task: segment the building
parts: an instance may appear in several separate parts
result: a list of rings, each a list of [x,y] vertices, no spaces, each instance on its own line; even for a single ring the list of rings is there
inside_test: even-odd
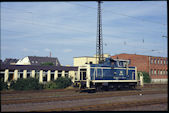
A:
[[[96,55],[92,56],[87,56],[75,57],[73,58],[74,60],[73,64],[74,63],[73,65],[76,66],[83,66],[85,64],[96,64]],[[104,54],[104,58],[110,57],[110,55],[108,54]],[[97,62],[98,62],[98,61],[97,60]]]
[[[0,66],[3,62],[0,58]]]
[[[17,65],[41,65],[45,63],[53,63],[53,65],[58,66],[60,66],[60,62],[59,62],[58,58],[52,57],[46,57],[32,56],[26,56],[28,57],[24,57],[24,58],[19,60],[16,64]]]
[[[67,76],[72,78],[72,82],[74,82],[76,76],[77,70],[78,72],[78,67],[70,66],[61,66],[59,61],[57,58],[51,57],[41,57],[33,56],[29,56],[19,60],[15,59],[6,59],[3,63],[1,59],[0,72],[0,78],[3,78],[4,82],[10,83],[11,81],[16,80],[19,78],[27,78],[31,77],[36,78],[38,79],[40,83],[44,83],[56,80],[59,77],[63,77]],[[42,65],[45,63],[51,63],[55,65]]]
[[[18,59],[7,58],[3,61],[5,62],[2,62],[3,64],[8,65],[14,65],[20,60]]]
[[[122,59],[129,60],[129,66],[136,66],[138,71],[144,71],[148,73],[149,73],[150,76],[152,80],[152,83],[167,83],[168,79],[168,68],[167,66],[168,62],[168,58],[166,57],[162,57],[148,56],[144,55],[128,54],[117,54],[119,55],[110,56],[115,59],[119,58],[117,59]]]
[[[78,69],[78,67],[68,66],[70,67],[64,66],[46,66],[30,65],[7,65],[1,64],[0,71],[0,77],[3,78],[4,82],[8,82],[9,83],[14,80],[17,80],[19,78],[27,78],[31,77],[39,79],[40,84],[41,83],[44,83],[56,80],[59,77],[66,77],[64,76],[72,77],[72,82],[74,82]]]

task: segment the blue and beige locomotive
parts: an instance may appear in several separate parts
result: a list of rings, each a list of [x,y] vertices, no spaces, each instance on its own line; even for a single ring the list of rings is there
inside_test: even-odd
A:
[[[88,88],[86,89],[94,88],[98,90],[104,89],[108,89],[112,88],[115,89],[124,87],[129,88],[136,88],[134,87],[138,84],[137,73],[137,68],[135,67],[129,67],[129,60],[115,59],[110,58],[106,58],[104,62],[100,64],[86,64],[82,66],[79,66],[78,71],[75,82],[76,86],[79,83],[81,88]]]

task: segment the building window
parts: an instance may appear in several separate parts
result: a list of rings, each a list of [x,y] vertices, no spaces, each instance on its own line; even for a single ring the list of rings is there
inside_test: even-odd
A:
[[[51,72],[51,81],[54,81],[54,73],[56,72],[52,71]]]
[[[75,72],[75,80],[77,80],[77,72]]]
[[[38,63],[38,61],[35,62]]]
[[[34,63],[34,61],[31,62]]]
[[[27,70],[27,78],[30,78],[31,76],[31,70]]]
[[[168,75],[168,70],[166,70],[166,75]]]
[[[154,64],[156,64],[156,59],[154,59]]]
[[[163,70],[163,75],[165,75],[165,70]]]
[[[9,82],[13,80],[14,76],[14,70],[9,70],[9,74],[8,79]]]
[[[158,74],[159,76],[160,72],[158,69]]]
[[[35,70],[35,78],[38,79],[39,79],[40,72],[37,70]]]
[[[153,69],[151,69],[151,73],[153,76]]]
[[[129,59],[129,66],[131,63],[131,59]]]
[[[47,71],[43,71],[43,82],[47,82]]]
[[[54,81],[54,73],[52,73],[51,76],[51,81]]]
[[[163,60],[164,65],[165,64],[165,60]]]
[[[23,78],[23,70],[19,70],[18,74],[18,78]]]
[[[159,64],[159,59],[157,59],[157,64]]]
[[[154,70],[154,74],[156,75],[156,70]]]
[[[163,61],[161,58],[161,65]]]
[[[162,70],[160,70],[160,75],[162,75]]]
[[[58,71],[58,77],[61,77],[62,75],[62,71]]]
[[[68,71],[65,71],[65,77],[68,77]]]
[[[153,59],[151,59],[151,64],[153,64]]]

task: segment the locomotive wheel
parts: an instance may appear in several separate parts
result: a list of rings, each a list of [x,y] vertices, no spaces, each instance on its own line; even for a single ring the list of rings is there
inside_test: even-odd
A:
[[[132,87],[133,86],[129,85],[129,89],[132,89]]]
[[[134,89],[137,87],[134,85],[131,87]]]
[[[98,92],[102,91],[102,87],[101,86],[97,86],[96,88],[96,92],[97,90]]]
[[[105,91],[109,91],[109,87],[108,86],[104,86],[103,89]]]
[[[135,89],[135,85],[131,85],[130,84],[129,89]]]

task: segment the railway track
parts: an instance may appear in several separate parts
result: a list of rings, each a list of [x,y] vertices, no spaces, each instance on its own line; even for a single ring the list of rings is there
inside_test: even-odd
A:
[[[104,93],[105,92],[101,93],[101,92],[99,93],[91,94],[77,95],[79,94],[78,92],[76,96],[71,95],[67,96],[67,95],[59,97],[46,97],[46,98],[39,96],[38,98],[34,98],[20,99],[1,99],[1,105],[15,104],[28,103],[40,103],[44,102],[59,101],[65,101],[69,100],[69,101],[73,100],[86,99],[98,98],[111,97],[123,96],[138,95],[143,94],[141,95],[152,94],[158,94],[167,93],[167,90],[160,90],[162,91],[156,90],[134,90],[132,91],[119,91]]]
[[[47,112],[51,111],[49,112],[54,111],[98,111],[113,110],[111,111],[118,109],[133,107],[146,105],[161,104],[166,103],[168,102],[167,98],[163,98],[161,99],[157,99],[141,100],[134,101],[122,102],[116,102],[105,104],[98,104],[94,105],[80,106],[75,107],[63,108],[52,109],[44,110],[41,111],[49,111]]]
[[[146,84],[145,83],[144,88],[168,88],[168,84]]]

